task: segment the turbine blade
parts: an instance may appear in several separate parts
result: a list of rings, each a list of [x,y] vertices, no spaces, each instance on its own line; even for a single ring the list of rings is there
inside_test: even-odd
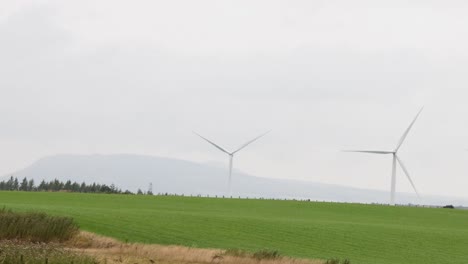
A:
[[[262,137],[271,132],[271,130],[264,133],[257,137],[247,142],[240,147],[231,154],[234,154],[238,152],[243,149],[249,145]]]
[[[206,141],[218,149],[227,154],[231,155],[231,153],[230,153],[226,150],[213,142],[204,137],[199,134],[195,132],[192,132],[197,135],[198,135],[198,136]]]
[[[400,166],[407,177],[412,186],[418,197],[420,197],[419,193],[416,188],[409,174],[409,173],[401,159],[397,156],[395,155],[396,158]]]
[[[398,151],[404,142],[406,138],[413,126],[416,121],[421,113],[423,111],[424,107],[420,109],[420,110],[410,125],[406,130],[400,139],[396,148],[395,151],[396,152]]]
[[[362,153],[379,154],[392,154],[395,152],[391,151],[382,151],[366,150],[344,150],[341,152],[345,152]]]

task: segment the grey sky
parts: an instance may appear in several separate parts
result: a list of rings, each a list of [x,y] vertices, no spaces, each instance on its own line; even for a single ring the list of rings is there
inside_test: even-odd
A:
[[[427,107],[400,152],[421,193],[468,196],[468,151],[467,95],[468,43],[468,4],[463,1],[260,1],[38,1],[3,0],[0,5],[0,175],[17,170],[46,155],[61,153],[135,153],[173,157],[203,162],[214,161],[227,163],[226,156],[190,133],[193,129],[229,149],[271,128],[273,132],[238,155],[235,166],[246,172],[262,177],[293,178],[385,190],[389,189],[391,157],[340,153],[341,148],[393,148],[406,127],[422,105]],[[411,191],[411,187],[400,171],[397,186],[399,191]]]

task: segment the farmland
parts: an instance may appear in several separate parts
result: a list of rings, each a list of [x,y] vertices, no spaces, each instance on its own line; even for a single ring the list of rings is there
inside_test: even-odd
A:
[[[237,199],[193,198],[186,197],[117,195],[62,193],[0,192],[0,207],[26,211],[35,210],[53,214],[73,217],[83,230],[116,238],[122,241],[221,249],[236,248],[253,251],[265,248],[278,250],[285,256],[320,259],[339,258],[348,258],[353,263],[375,264],[416,263],[468,263],[468,255],[466,250],[468,243],[468,211],[443,209],[425,208],[394,207],[371,205]]]

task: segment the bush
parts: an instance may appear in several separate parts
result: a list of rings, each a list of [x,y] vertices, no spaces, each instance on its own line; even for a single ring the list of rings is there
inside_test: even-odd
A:
[[[49,216],[44,213],[32,212],[23,213],[13,212],[4,208],[0,210],[0,240],[17,240],[33,242],[51,242],[55,241],[60,242],[66,241],[73,237],[78,231],[78,225],[74,222],[72,218],[66,217]]]
[[[330,259],[325,262],[325,264],[351,264],[351,261],[347,259],[345,259],[342,261],[339,260],[341,259],[334,258],[332,259]]]
[[[338,259],[330,259],[326,261],[325,264],[340,264],[340,260]]]
[[[223,256],[229,256],[247,258],[254,258],[258,260],[267,259],[276,259],[281,257],[279,251],[275,250],[262,249],[253,253],[240,249],[229,249],[225,251],[224,250]]]
[[[258,260],[267,259],[276,259],[281,257],[279,251],[275,250],[270,250],[264,249],[253,253],[252,257]]]

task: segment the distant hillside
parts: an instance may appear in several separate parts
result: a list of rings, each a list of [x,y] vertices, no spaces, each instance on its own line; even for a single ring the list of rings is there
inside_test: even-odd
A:
[[[135,191],[139,188],[146,191],[150,182],[153,184],[153,193],[173,193],[189,195],[225,195],[227,190],[227,168],[174,159],[139,155],[120,154],[118,155],[60,155],[52,156],[41,159],[30,166],[12,174],[20,179],[24,177],[35,179],[36,183],[42,179],[49,180],[57,179],[91,183],[94,182],[108,184],[114,184],[118,187]],[[388,203],[388,192],[353,188],[343,186],[301,181],[255,177],[238,171],[234,171],[232,187],[234,196],[251,197],[284,198],[292,198],[318,200],[373,203],[371,202]],[[415,195],[398,193],[398,203],[411,203],[468,205],[467,200],[442,197],[424,196],[424,200],[419,200]]]

